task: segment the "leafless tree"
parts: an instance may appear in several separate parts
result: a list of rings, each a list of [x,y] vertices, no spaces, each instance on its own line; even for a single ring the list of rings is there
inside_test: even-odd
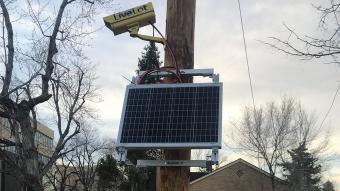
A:
[[[58,191],[74,190],[77,186],[78,180],[73,166],[71,161],[74,159],[69,160],[69,158],[66,158],[66,155],[64,155],[58,159],[49,170],[45,176],[46,178],[46,182],[44,182],[44,188],[49,190]]]
[[[1,31],[0,42],[1,46],[0,57],[4,69],[1,75],[2,87],[0,94],[0,117],[7,119],[12,124],[11,129],[14,134],[15,141],[1,140],[2,144],[15,146],[17,155],[11,156],[4,150],[0,148],[0,156],[6,163],[25,190],[43,191],[42,178],[58,158],[62,155],[62,151],[68,141],[79,132],[79,119],[84,114],[89,112],[85,106],[85,101],[92,97],[93,87],[92,78],[87,76],[87,71],[80,65],[79,61],[86,61],[86,57],[83,55],[82,48],[85,44],[84,38],[92,33],[88,26],[92,21],[97,5],[105,3],[104,0],[69,0],[49,1],[29,0],[25,2],[27,6],[25,14],[19,15],[14,9],[21,6],[24,1],[0,0],[1,16]],[[58,132],[60,138],[57,142],[56,148],[48,164],[41,164],[38,159],[38,151],[34,139],[36,131],[36,117],[35,108],[48,101],[52,97],[56,109]],[[19,16],[23,25],[32,33],[31,37],[20,31],[15,31],[13,26]],[[29,28],[31,22],[35,27]]]
[[[245,151],[253,157],[258,159],[264,162],[271,176],[272,182],[272,190],[275,190],[275,177],[279,168],[281,163],[286,160],[287,150],[291,148],[294,148],[304,142],[308,142],[311,146],[316,139],[320,132],[315,124],[315,119],[308,113],[302,109],[301,104],[297,103],[293,98],[284,97],[279,105],[273,102],[268,103],[265,107],[259,107],[254,110],[253,107],[247,107],[245,108],[242,120],[238,123],[234,124],[236,132],[233,137],[241,150]]]
[[[96,180],[96,174],[97,162],[100,157],[105,152],[103,151],[112,149],[108,143],[104,140],[98,139],[96,135],[97,134],[95,130],[89,127],[85,127],[80,129],[80,133],[73,137],[67,145],[64,150],[66,154],[62,155],[53,165],[50,169],[48,173],[46,174],[47,182],[46,186],[53,187],[54,191],[73,190],[77,190],[81,189],[86,191],[93,190],[95,186]]]
[[[84,191],[89,191],[94,189],[97,171],[96,170],[97,166],[97,162],[100,157],[101,150],[107,149],[107,143],[99,139],[96,135],[96,130],[89,128],[82,128],[81,133],[74,137],[71,144],[74,149],[70,154],[72,158],[71,163],[75,169],[75,173],[78,179],[82,186]]]
[[[315,37],[305,35],[297,34],[295,30],[285,25],[286,28],[289,33],[288,38],[285,39],[277,37],[270,37],[269,41],[264,43],[274,48],[287,54],[297,56],[303,59],[318,59],[322,58],[326,60],[326,63],[335,63],[340,64],[338,59],[340,51],[339,41],[340,39],[340,25],[339,21],[340,5],[340,0],[330,0],[328,5],[322,6],[314,6],[319,13],[320,14],[319,27],[322,35]]]

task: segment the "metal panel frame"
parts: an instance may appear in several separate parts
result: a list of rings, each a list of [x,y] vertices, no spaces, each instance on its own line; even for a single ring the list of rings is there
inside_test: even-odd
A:
[[[223,83],[190,83],[168,84],[157,84],[135,85],[128,85],[126,88],[123,106],[121,116],[117,141],[118,141],[118,147],[123,147],[129,149],[133,149],[156,148],[191,148],[200,149],[217,148],[221,148],[222,144],[222,123],[223,89]],[[212,87],[216,86],[220,88],[219,102],[220,102],[219,106],[218,127],[218,142],[209,142],[201,143],[203,142],[191,143],[184,143],[186,142],[180,143],[121,143],[121,137],[125,114],[125,109],[126,107],[128,94],[130,89],[156,88],[187,87]]]
[[[137,160],[137,167],[148,167],[153,166],[151,167],[169,166],[176,167],[180,166],[195,167],[199,167],[206,168],[208,163],[211,161],[201,160]]]

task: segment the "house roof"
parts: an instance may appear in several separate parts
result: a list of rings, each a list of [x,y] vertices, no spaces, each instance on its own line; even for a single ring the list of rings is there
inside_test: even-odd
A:
[[[241,158],[240,158],[236,160],[220,168],[219,168],[212,172],[195,180],[189,183],[192,184],[193,184],[211,176],[224,170],[238,163],[242,163],[247,166],[269,177],[271,177],[271,175],[267,172],[246,161]],[[275,177],[276,180],[282,183],[287,183],[287,182],[277,177]]]

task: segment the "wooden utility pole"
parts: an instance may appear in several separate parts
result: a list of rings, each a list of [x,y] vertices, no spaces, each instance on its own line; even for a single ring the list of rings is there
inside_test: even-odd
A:
[[[194,42],[195,20],[195,14],[196,0],[167,0],[166,35],[167,40],[173,51],[178,65],[180,69],[194,69]],[[188,191],[189,183],[190,167],[162,167],[158,170],[157,181],[157,191]],[[164,150],[165,160],[190,160],[191,153],[191,149],[181,149],[177,150]],[[174,67],[172,58],[168,51],[165,54],[165,66],[170,66]],[[183,79],[183,82],[188,83],[192,82],[192,78]]]

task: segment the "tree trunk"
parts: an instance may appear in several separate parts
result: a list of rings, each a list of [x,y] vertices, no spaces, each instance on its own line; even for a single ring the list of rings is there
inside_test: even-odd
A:
[[[190,69],[194,67],[194,40],[195,18],[195,14],[196,0],[167,0],[167,5],[166,37],[173,51],[179,67],[180,68]],[[189,183],[190,167],[161,167],[159,173],[157,176],[158,181],[157,191],[188,191]],[[182,149],[180,150],[165,150],[164,152],[166,160],[190,160],[191,150],[189,149]],[[174,63],[169,52],[165,52],[165,66],[170,66],[174,67]],[[192,83],[192,77],[187,79],[183,79],[183,82]]]
[[[22,116],[24,117],[19,122],[21,128],[22,136],[22,149],[23,159],[25,159],[23,162],[25,174],[25,185],[27,186],[27,190],[30,191],[43,191],[42,181],[40,177],[39,169],[38,152],[36,147],[34,143],[34,139],[35,133],[32,127],[29,112],[23,112]]]
[[[271,183],[272,191],[275,191],[276,190],[275,183],[275,175],[271,175]]]

